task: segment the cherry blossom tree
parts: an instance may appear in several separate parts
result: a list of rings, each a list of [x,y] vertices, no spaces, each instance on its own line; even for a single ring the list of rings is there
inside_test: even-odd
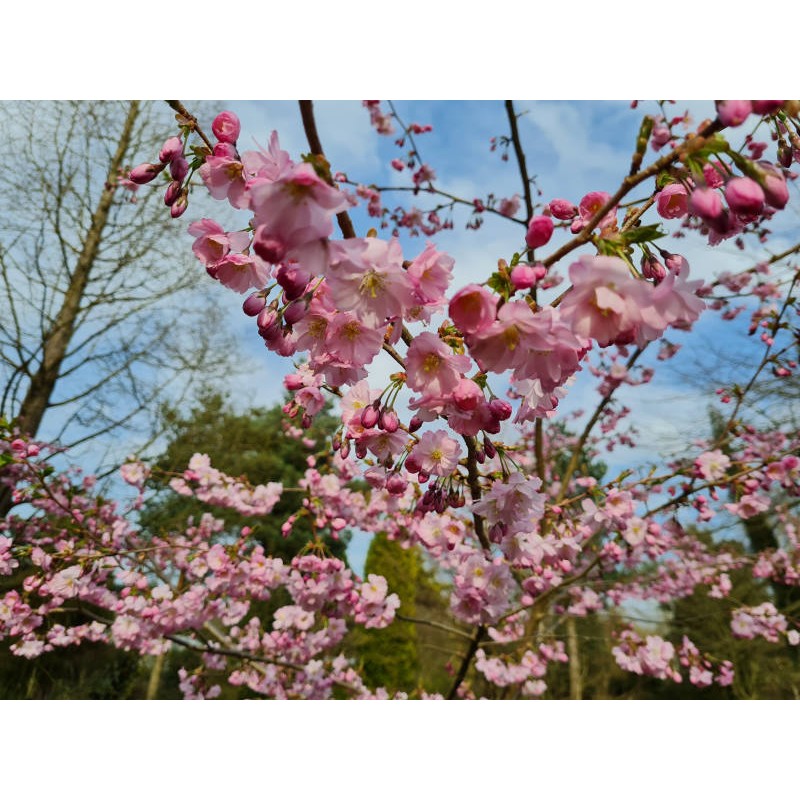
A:
[[[179,127],[152,160],[130,171],[137,186],[160,181],[172,218],[184,218],[199,190],[243,214],[236,231],[206,217],[189,223],[194,253],[211,279],[244,296],[243,310],[269,350],[294,362],[285,412],[300,432],[335,397],[341,421],[326,459],[311,458],[298,486],[252,485],[217,469],[200,450],[170,483],[174,491],[254,518],[270,514],[284,491],[302,492],[302,508],[282,523],[288,535],[302,516],[319,534],[351,529],[376,532],[424,554],[448,586],[450,621],[406,616],[394,589],[381,574],[357,575],[312,535],[305,551],[286,564],[254,542],[249,526],[226,538],[212,513],[159,536],[141,530],[123,506],[93,492],[91,478],[50,472],[44,445],[7,428],[3,439],[4,481],[26,513],[8,517],[0,537],[0,570],[9,575],[29,561],[37,570],[0,600],[0,631],[21,658],[91,639],[154,656],[174,647],[202,654],[201,666],[179,673],[185,697],[216,697],[227,683],[268,697],[406,697],[394,687],[369,687],[343,644],[349,627],[386,628],[395,620],[445,628],[460,645],[451,659],[447,698],[546,696],[550,672],[571,661],[571,696],[581,696],[576,619],[615,614],[610,651],[621,670],[658,680],[735,689],[736,664],[696,645],[690,628],[667,638],[627,621],[631,607],[669,605],[700,590],[729,608],[731,636],[791,647],[800,644],[797,608],[777,608],[775,594],[754,606],[732,602],[732,576],[743,570],[766,585],[800,583],[796,504],[800,485],[800,433],[787,424],[761,427],[746,413],[751,392],[765,372],[788,382],[796,374],[798,243],[760,256],[746,269],[707,281],[694,278],[681,239],[770,243],[770,230],[789,203],[794,163],[800,159],[800,102],[719,100],[700,124],[663,103],[644,112],[627,171],[616,186],[596,187],[574,198],[541,196],[529,173],[515,103],[505,102],[508,129],[489,145],[519,168],[519,193],[465,199],[439,186],[435,166],[424,161],[420,144],[432,127],[402,119],[392,104],[363,103],[377,135],[394,136],[399,151],[391,166],[409,179],[404,187],[382,187],[337,171],[326,159],[310,100],[299,103],[310,152],[297,161],[274,132],[264,148],[240,152],[240,120],[224,110],[206,127],[179,101],[171,101]],[[715,313],[732,325],[741,315],[761,344],[745,380],[715,389],[723,419],[710,436],[688,443],[678,455],[597,478],[587,467],[605,451],[637,445],[620,389],[646,392],[656,370],[678,351],[669,334],[692,346],[691,329],[702,315]],[[432,240],[459,220],[478,233],[489,214],[508,221],[510,244],[481,282],[459,285],[453,259]],[[698,533],[716,517],[747,520],[768,513],[778,545],[753,552],[712,542]],[[599,397],[592,412],[560,418],[559,405],[580,374],[594,376]],[[129,511],[141,505],[148,466],[132,461],[122,475],[137,490]],[[360,237],[349,211],[364,200],[375,227]],[[430,241],[406,253],[395,230],[425,235]],[[61,626],[58,615],[69,607],[86,615],[80,626]],[[390,191],[404,191],[412,205],[383,205]],[[382,358],[394,362],[388,378],[374,378]],[[274,603],[265,615],[252,611],[261,601]],[[666,234],[680,234],[667,250]],[[432,697],[422,686],[412,696]]]

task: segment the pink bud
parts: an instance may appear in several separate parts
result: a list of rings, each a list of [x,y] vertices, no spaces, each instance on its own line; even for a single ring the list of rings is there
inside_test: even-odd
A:
[[[288,325],[293,325],[300,321],[306,314],[307,309],[305,303],[301,302],[292,302],[284,308],[283,317],[284,322]]]
[[[165,192],[164,199],[165,205],[172,206],[180,196],[182,189],[182,185],[180,181],[172,181],[168,186]]]
[[[665,266],[658,261],[655,257],[649,256],[643,256],[641,260],[641,265],[642,273],[645,278],[660,282],[666,277],[667,273]]]
[[[284,377],[283,382],[286,389],[290,391],[296,391],[300,389],[305,385],[302,378],[298,374],[294,373]],[[252,298],[257,295],[251,295]],[[334,449],[338,449],[338,447],[334,447]],[[340,440],[339,445],[340,447]]]
[[[657,210],[660,216],[667,219],[677,219],[685,216],[688,212],[688,196],[686,188],[681,183],[670,183],[663,188],[659,193],[657,197]]]
[[[664,258],[664,264],[671,272],[678,273],[685,267],[689,267],[688,261],[681,255],[668,253],[662,251],[662,255]]]
[[[170,214],[173,219],[180,217],[188,209],[188,192],[184,189],[180,195],[170,207]]]
[[[243,304],[243,311],[248,316],[257,316],[266,307],[266,296],[262,293],[256,292],[247,297]]]
[[[763,189],[766,202],[770,206],[777,209],[783,209],[789,201],[789,194],[786,181],[782,173],[770,162],[763,161],[758,163],[765,174],[761,185]]]
[[[278,283],[284,290],[287,299],[292,300],[299,298],[304,294],[311,276],[307,271],[295,265],[292,266],[281,264],[276,271],[275,276]]]
[[[715,220],[722,216],[723,210],[722,200],[719,195],[715,190],[705,187],[701,187],[694,190],[691,195],[689,202],[689,211],[693,214],[698,216],[705,221]]]
[[[390,494],[397,495],[403,494],[407,486],[407,481],[403,477],[396,473],[394,473],[387,478],[386,485],[386,489]]]
[[[725,197],[731,209],[740,214],[750,215],[759,213],[763,207],[765,200],[764,192],[757,182],[748,177],[737,177],[730,180],[727,184],[725,190]]]
[[[170,162],[170,173],[172,178],[177,181],[183,181],[188,174],[189,170],[189,163],[186,158],[179,157]]]
[[[217,116],[212,123],[212,131],[216,138],[221,142],[235,144],[238,139],[241,128],[238,117],[233,113],[228,111],[224,111]]]
[[[717,101],[717,112],[720,120],[724,126],[736,127],[744,123],[752,111],[751,101],[747,100],[726,100],[722,101]]]
[[[134,168],[129,175],[129,179],[133,182],[139,185],[143,185],[152,181],[164,168],[164,164],[155,164],[145,163]]]
[[[409,473],[413,474],[419,472],[421,468],[421,463],[417,456],[412,452],[406,459],[404,464],[405,468]]]
[[[379,411],[372,404],[364,408],[361,414],[360,419],[361,425],[366,429],[372,429],[377,425],[379,418]]]
[[[497,454],[496,449],[490,440],[484,437],[484,450],[487,458],[494,458]]]
[[[179,137],[171,137],[165,141],[159,154],[159,159],[162,164],[165,164],[183,155],[183,143]]]
[[[258,256],[268,263],[275,264],[280,263],[286,255],[287,249],[283,241],[265,231],[265,226],[261,225],[256,229],[253,244],[253,248]]]
[[[483,392],[476,382],[467,378],[461,378],[453,393],[453,398],[456,405],[459,409],[466,412],[473,411],[484,398]]]
[[[393,433],[397,431],[399,427],[399,422],[398,415],[392,410],[385,410],[380,413],[379,425],[383,430],[389,433]]]
[[[408,426],[409,432],[413,433],[420,429],[423,425],[423,421],[418,415],[414,415],[411,419]]]
[[[489,409],[493,417],[499,420],[506,420],[511,416],[512,410],[512,406],[507,402],[499,398],[495,398],[489,402]]]
[[[234,160],[239,160],[239,155],[234,145],[226,142],[220,142],[213,146],[213,156]]]
[[[546,216],[541,215],[532,218],[529,223],[525,239],[528,247],[532,249],[546,245],[549,241],[552,235],[554,228],[554,224],[551,218]]]
[[[577,207],[569,201],[564,199],[555,199],[550,202],[549,207],[552,216],[560,220],[564,220],[564,221],[573,219],[578,213]]]
[[[752,111],[757,114],[764,116],[773,114],[782,108],[785,101],[771,100],[751,100]]]

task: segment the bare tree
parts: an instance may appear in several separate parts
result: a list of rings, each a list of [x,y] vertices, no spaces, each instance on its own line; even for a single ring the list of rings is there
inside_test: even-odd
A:
[[[118,180],[132,164],[151,159],[174,124],[166,106],[133,102],[0,103],[0,131],[9,161],[0,175],[0,396],[0,413],[31,435],[40,434],[46,418],[49,437],[71,446],[111,432],[135,431],[141,441],[157,433],[155,407],[188,392],[194,380],[228,368],[213,305],[196,288],[202,274],[186,255],[185,224],[171,220],[158,191],[130,192]]]

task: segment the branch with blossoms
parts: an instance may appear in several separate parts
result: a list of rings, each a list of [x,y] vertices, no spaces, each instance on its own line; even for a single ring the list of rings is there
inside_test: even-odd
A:
[[[797,431],[759,431],[741,418],[745,402],[768,365],[776,377],[790,377],[797,338],[795,246],[709,285],[691,278],[687,259],[656,244],[670,232],[720,241],[766,240],[768,223],[787,206],[791,173],[786,150],[800,126],[796,101],[720,101],[710,119],[693,128],[687,117],[645,116],[635,140],[628,173],[616,187],[535,205],[514,103],[505,106],[525,203],[526,220],[517,220],[519,195],[495,209],[516,224],[494,270],[479,283],[453,285],[455,260],[431,243],[406,254],[398,237],[359,236],[348,211],[364,198],[372,214],[381,203],[367,190],[349,194],[328,162],[310,100],[299,105],[311,152],[295,161],[273,133],[266,148],[239,152],[239,119],[225,111],[212,120],[210,136],[183,105],[173,100],[180,134],[167,139],[155,163],[134,168],[129,179],[139,186],[168,176],[164,200],[174,218],[187,212],[192,191],[204,191],[243,214],[241,229],[229,232],[211,218],[191,222],[192,249],[210,278],[246,297],[242,306],[268,350],[294,362],[285,413],[306,429],[325,406],[324,391],[337,395],[340,422],[331,442],[332,466],[310,463],[300,484],[303,508],[282,523],[287,536],[303,515],[317,532],[356,529],[379,533],[422,552],[448,586],[450,613],[470,638],[453,664],[449,697],[475,697],[488,685],[532,697],[545,693],[547,670],[570,656],[555,634],[531,644],[547,622],[606,612],[634,601],[672,602],[704,587],[713,598],[730,595],[730,572],[743,569],[792,585],[799,557],[790,502],[797,492]],[[400,601],[382,576],[358,577],[315,545],[287,565],[253,544],[248,529],[227,542],[213,516],[165,537],[144,535],[107,501],[85,499],[62,478],[55,484],[31,467],[36,491],[17,495],[61,522],[9,520],[0,548],[0,564],[13,571],[25,557],[39,569],[26,590],[2,601],[17,653],[32,656],[73,637],[104,637],[118,646],[153,655],[176,642],[207,651],[198,673],[181,677],[189,696],[212,696],[211,674],[264,695],[324,697],[347,685],[355,696],[374,696],[340,647],[348,625],[390,625]],[[767,347],[747,384],[729,391],[736,401],[722,435],[696,444],[665,469],[627,470],[605,483],[589,474],[600,447],[637,446],[621,395],[649,384],[657,367],[677,352],[666,333],[689,330],[710,309],[733,321],[729,301],[748,294],[760,300],[749,321]],[[613,655],[623,669],[668,680],[728,686],[734,678],[733,665],[700,650],[687,635],[676,644],[626,628],[619,631]],[[218,472],[199,454],[171,488],[255,516],[270,514],[284,486],[254,487]],[[723,513],[745,519],[768,511],[783,532],[785,546],[755,555],[710,545],[691,529]],[[435,169],[421,159],[416,137],[432,132],[370,102],[366,106],[379,134],[398,124],[415,190],[466,204],[436,187]],[[732,619],[732,631],[795,644],[794,622],[781,611],[753,605]],[[579,435],[560,425],[559,404],[580,372],[593,375],[600,396]],[[72,596],[114,615],[107,628],[50,634],[49,615]],[[293,599],[266,620],[251,612],[251,603],[272,597],[280,587]],[[8,456],[18,478],[35,459],[21,438]],[[753,137],[760,126],[775,133],[776,161]],[[375,386],[374,370],[381,357],[400,369]],[[128,465],[127,480],[141,488],[145,467]],[[737,147],[733,129],[753,122],[753,132]],[[486,656],[492,642],[502,643],[502,653]]]

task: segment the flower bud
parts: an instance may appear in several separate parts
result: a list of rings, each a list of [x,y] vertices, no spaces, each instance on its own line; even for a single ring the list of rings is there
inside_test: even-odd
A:
[[[408,428],[409,432],[413,433],[420,429],[423,424],[423,420],[419,416],[415,415],[410,420]]]
[[[238,139],[241,128],[240,122],[237,116],[233,113],[229,111],[224,111],[217,115],[212,124],[212,131],[216,138],[221,142],[235,144]]]
[[[727,184],[725,190],[725,197],[731,209],[737,213],[747,215],[758,214],[763,207],[765,200],[764,192],[757,182],[748,177],[737,177],[730,180]]]
[[[531,288],[546,275],[546,268],[540,265],[532,266],[528,264],[519,264],[512,269],[510,276],[512,284],[516,290],[523,290]]]
[[[174,159],[183,156],[183,144],[180,138],[176,136],[169,138],[165,141],[159,154],[159,161],[163,164],[170,162]]]
[[[671,272],[678,273],[685,267],[689,267],[688,261],[682,255],[669,253],[662,251],[662,255],[664,258],[664,264]]]
[[[256,229],[253,244],[253,248],[257,255],[265,261],[272,264],[277,264],[281,262],[286,255],[287,249],[282,240],[265,232],[265,226],[261,225]]]
[[[284,308],[283,319],[286,324],[291,326],[300,321],[306,314],[307,309],[305,303],[299,302],[292,302]]]
[[[511,416],[512,410],[512,406],[507,402],[499,398],[494,398],[488,405],[492,416],[499,420],[506,420]]]
[[[715,190],[705,187],[701,187],[694,190],[691,195],[689,202],[689,211],[707,222],[720,218],[723,213],[723,208],[722,201],[719,195]]]
[[[234,160],[239,160],[239,155],[234,145],[226,142],[220,142],[213,146],[213,156]]]
[[[170,174],[173,179],[177,181],[183,181],[189,173],[189,163],[187,159],[182,157],[180,157],[173,160],[170,164]]]
[[[267,302],[266,297],[263,293],[257,292],[247,297],[243,304],[243,311],[248,316],[257,316],[265,307]]]
[[[525,239],[528,247],[532,249],[546,245],[549,241],[552,235],[554,228],[554,223],[550,217],[541,215],[533,217],[529,223]]]
[[[720,120],[724,126],[731,127],[736,127],[744,123],[752,111],[751,101],[747,100],[724,100],[722,101],[717,101],[717,112]]]
[[[390,475],[386,481],[386,489],[390,494],[397,495],[403,494],[407,486],[407,481],[403,477],[396,473]]]
[[[484,450],[487,458],[491,459],[497,455],[497,451],[495,447],[492,442],[488,439],[484,437]]]
[[[399,421],[397,413],[390,409],[388,410],[384,410],[380,413],[379,426],[388,433],[393,433],[397,431],[399,427]]]
[[[165,205],[172,206],[180,196],[182,189],[182,185],[180,181],[172,181],[168,186],[165,192],[164,199]]]
[[[569,201],[564,199],[553,199],[549,205],[549,209],[553,217],[559,220],[567,221],[573,219],[578,213],[577,207]]]
[[[456,405],[461,411],[469,412],[474,410],[484,398],[483,392],[475,381],[462,377],[453,392],[453,398]]]
[[[764,175],[763,180],[759,178],[760,183],[763,190],[765,199],[768,205],[777,209],[783,209],[789,201],[789,194],[786,181],[782,173],[770,162],[763,161],[758,163]]]
[[[157,177],[164,168],[164,164],[154,164],[146,163],[138,166],[131,170],[128,178],[134,183],[141,185],[147,184]]]
[[[757,114],[764,116],[774,114],[783,107],[785,101],[781,100],[751,100],[752,111]]]
[[[311,276],[306,270],[300,267],[281,264],[276,271],[275,276],[278,283],[284,290],[287,299],[292,300],[299,298],[304,294]]]
[[[377,425],[379,418],[379,411],[372,405],[368,405],[363,410],[360,416],[360,424],[366,429],[372,429]]]
[[[667,271],[664,265],[659,262],[655,257],[644,255],[641,260],[641,265],[642,275],[648,279],[653,280],[657,283],[661,282],[667,275]]]
[[[170,208],[170,214],[173,219],[180,217],[188,209],[188,192],[185,188],[176,200],[172,204]]]

